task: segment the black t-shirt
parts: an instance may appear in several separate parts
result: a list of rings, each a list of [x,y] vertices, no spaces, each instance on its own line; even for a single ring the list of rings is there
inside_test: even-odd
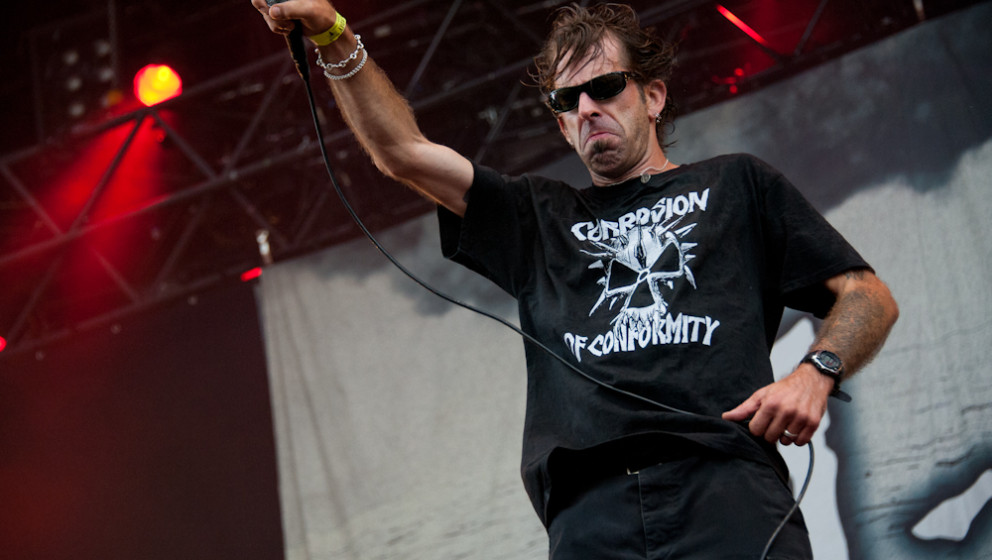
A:
[[[849,269],[869,266],[780,173],[751,155],[731,155],[683,166],[647,180],[635,179],[618,185],[577,190],[561,182],[533,176],[511,178],[477,165],[464,219],[443,210],[439,211],[444,255],[486,276],[517,299],[522,328],[590,376],[602,382],[692,414],[674,412],[606,389],[584,378],[533,345],[527,343],[528,397],[522,460],[522,478],[536,510],[544,522],[554,473],[547,468],[551,454],[615,446],[616,441],[632,441],[640,448],[683,438],[710,448],[767,463],[783,471],[784,465],[773,447],[752,438],[744,427],[720,419],[721,413],[737,406],[757,389],[774,381],[768,356],[785,306],[824,316],[834,302],[823,281]]]

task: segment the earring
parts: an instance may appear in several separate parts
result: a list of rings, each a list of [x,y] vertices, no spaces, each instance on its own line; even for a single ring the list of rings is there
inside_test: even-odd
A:
[[[662,114],[663,113],[658,113],[655,118],[655,122],[657,123],[661,123],[663,119]]]

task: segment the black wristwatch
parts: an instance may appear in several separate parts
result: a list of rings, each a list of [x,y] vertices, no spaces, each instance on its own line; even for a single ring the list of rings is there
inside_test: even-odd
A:
[[[837,398],[845,402],[851,402],[851,396],[840,390],[841,380],[843,372],[843,363],[840,357],[833,353],[825,350],[816,350],[808,354],[802,359],[800,363],[811,363],[820,373],[829,377],[833,380],[834,386],[830,396]]]

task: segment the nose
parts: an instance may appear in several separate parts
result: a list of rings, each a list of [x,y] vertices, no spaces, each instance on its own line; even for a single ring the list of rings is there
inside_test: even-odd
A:
[[[577,109],[576,109],[580,117],[585,118],[599,115],[599,103],[593,99],[585,92],[581,92],[579,98]]]

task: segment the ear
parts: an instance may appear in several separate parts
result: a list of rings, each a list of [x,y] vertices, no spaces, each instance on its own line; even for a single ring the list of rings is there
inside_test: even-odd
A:
[[[666,104],[667,98],[667,87],[664,81],[655,79],[644,86],[645,96],[647,106],[652,116],[653,117],[662,112]]]

